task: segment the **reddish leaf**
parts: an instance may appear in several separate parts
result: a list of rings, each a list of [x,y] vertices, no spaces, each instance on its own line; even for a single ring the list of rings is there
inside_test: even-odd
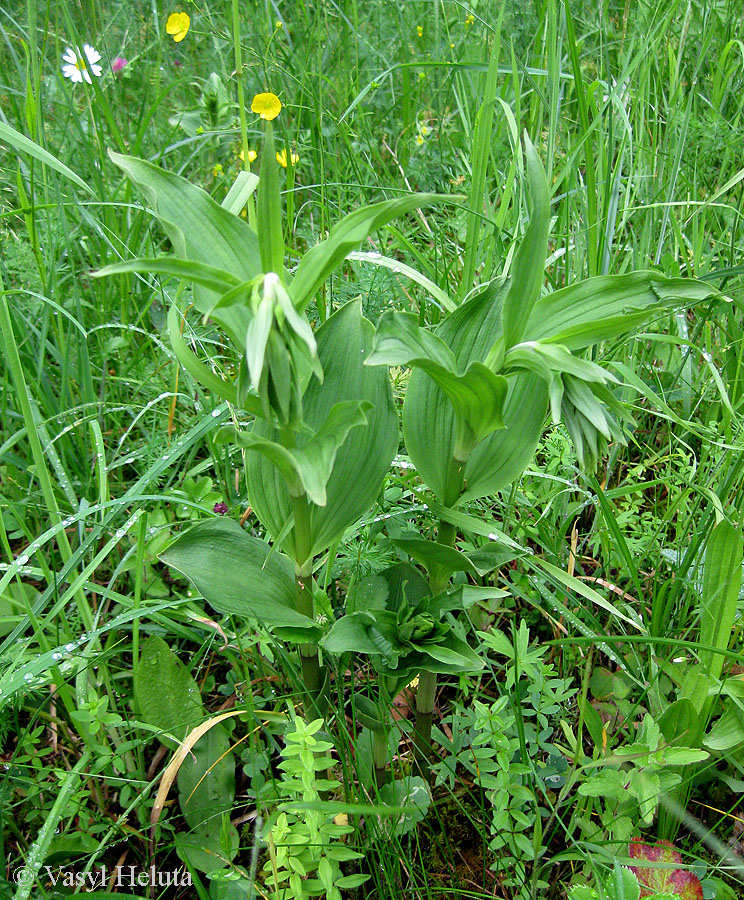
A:
[[[631,858],[650,865],[630,866],[631,870],[636,876],[641,886],[641,897],[648,897],[655,893],[664,893],[671,894],[685,900],[704,900],[701,882],[692,872],[682,867],[682,857],[669,841],[660,840],[655,844],[646,844],[639,838],[635,838],[630,841],[628,851]]]

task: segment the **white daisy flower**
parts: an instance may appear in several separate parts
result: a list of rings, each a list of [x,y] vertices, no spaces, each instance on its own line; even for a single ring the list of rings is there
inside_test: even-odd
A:
[[[85,42],[82,53],[68,47],[63,55],[62,73],[65,77],[71,79],[75,84],[85,80],[88,84],[92,84],[91,73],[96,77],[100,77],[102,73],[102,67],[96,64],[102,59],[100,53],[89,44]]]

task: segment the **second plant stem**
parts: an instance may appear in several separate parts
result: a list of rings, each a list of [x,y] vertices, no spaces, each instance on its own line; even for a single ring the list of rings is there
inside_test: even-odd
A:
[[[419,681],[416,697],[416,715],[414,727],[414,740],[418,767],[422,773],[428,777],[431,754],[431,732],[437,685],[437,677],[435,673],[422,670],[419,675]],[[437,542],[451,547],[454,543],[456,532],[455,526],[440,519],[437,536]],[[445,590],[449,581],[449,575],[437,576],[432,575],[430,583],[431,592],[433,597]]]

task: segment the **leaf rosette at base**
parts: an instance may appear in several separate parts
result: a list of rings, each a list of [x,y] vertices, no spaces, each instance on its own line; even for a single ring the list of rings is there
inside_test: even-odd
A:
[[[364,653],[370,656],[375,669],[381,674],[398,680],[401,687],[414,672],[423,670],[441,674],[480,671],[484,663],[465,640],[457,635],[453,619],[447,613],[464,605],[461,590],[432,597],[422,576],[408,564],[403,563],[389,568],[379,575],[366,579],[368,587],[356,589],[350,598],[353,610],[336,621],[322,642],[325,649],[336,654],[351,653]],[[361,608],[366,600],[368,608]]]

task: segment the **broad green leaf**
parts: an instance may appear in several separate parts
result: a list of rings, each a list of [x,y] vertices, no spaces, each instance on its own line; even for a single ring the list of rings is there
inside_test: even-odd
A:
[[[583,885],[576,885],[569,888],[568,900],[600,900],[600,896],[598,892],[589,886]]]
[[[397,837],[404,835],[413,830],[419,822],[425,818],[431,802],[431,793],[426,783],[420,776],[409,777],[398,779],[383,786],[379,792],[380,799],[384,804],[397,809],[403,807],[403,812],[383,821],[385,828]]]
[[[598,711],[587,698],[579,696],[576,700],[583,717],[584,724],[587,729],[596,748],[601,750],[603,743],[603,737],[606,742],[606,733],[604,733],[604,724]]]
[[[333,271],[337,269],[351,251],[357,250],[370,234],[382,227],[394,218],[429,204],[457,199],[451,196],[432,194],[412,194],[399,198],[380,202],[355,211],[344,218],[333,227],[327,239],[317,244],[304,255],[289,286],[289,292],[297,309],[304,310]]]
[[[627,790],[626,784],[627,778],[624,773],[611,769],[602,769],[594,774],[587,780],[579,784],[577,790],[578,794],[584,796],[622,799],[625,795]]]
[[[220,441],[226,443],[235,443],[244,448],[262,454],[276,469],[284,481],[291,497],[300,497],[305,490],[299,465],[292,452],[275,441],[270,440],[252,432],[238,432],[233,429],[227,429],[220,434]]]
[[[429,584],[419,570],[406,563],[398,563],[379,573],[379,577],[384,578],[390,590],[387,599],[387,608],[396,612],[404,603],[412,607],[416,606],[420,601],[431,594]]]
[[[222,724],[218,724],[201,737],[180,765],[177,778],[180,808],[189,827],[195,829],[207,827],[208,831],[219,832],[222,825],[222,814],[230,811],[235,795],[235,761],[230,749],[229,735]]]
[[[205,264],[230,273],[240,282],[250,281],[262,273],[257,236],[246,222],[221,207],[206,192],[179,176],[143,160],[109,151],[111,158],[143,192],[152,211],[158,219],[172,244],[177,257]],[[249,311],[242,306],[236,304],[221,311],[218,321],[223,325],[237,345],[242,346],[249,319]],[[200,313],[207,314],[219,299],[219,293],[203,287],[196,287],[194,293],[195,304]]]
[[[671,766],[687,766],[704,761],[709,758],[709,754],[705,751],[688,747],[668,747],[663,750],[662,758],[665,764]]]
[[[388,733],[390,726],[389,709],[385,709],[382,704],[376,703],[360,693],[355,692],[353,703],[353,711],[354,719],[364,727],[380,733]],[[359,745],[357,742],[356,747],[357,760],[359,751]],[[359,778],[362,770],[357,770]]]
[[[316,434],[300,447],[288,448],[252,432],[230,432],[240,446],[259,452],[272,462],[285,480],[291,496],[298,497],[306,493],[311,502],[321,507],[326,505],[327,499],[326,488],[338,453],[351,430],[367,424],[366,414],[371,408],[371,404],[365,401],[342,401],[332,407],[325,421]]]
[[[534,305],[539,297],[543,282],[550,218],[550,198],[547,180],[543,166],[529,138],[525,132],[525,156],[530,198],[530,212],[528,226],[515,252],[510,271],[510,283],[503,302],[502,318],[504,347],[506,351],[521,340]]]
[[[45,149],[4,122],[0,122],[0,140],[10,144],[15,150],[29,155],[61,174],[93,196],[94,192],[86,182],[67,166]]]
[[[336,879],[334,883],[334,887],[348,891],[359,887],[365,883],[371,878],[370,874],[357,873],[359,874],[346,875]],[[335,854],[339,851],[332,849],[329,855],[334,855],[334,858],[338,858]],[[352,859],[359,858],[360,854],[355,854],[348,858]]]
[[[203,263],[167,256],[154,258],[143,258],[128,260],[108,265],[92,273],[94,277],[103,277],[131,272],[171,276],[192,282],[213,291],[223,293],[241,284],[238,278],[228,272]]]
[[[502,531],[494,520],[486,516],[482,512],[476,517],[465,513],[461,511],[448,508],[435,501],[431,501],[428,505],[431,512],[439,518],[456,526],[459,530],[486,537],[491,541],[496,542],[510,548],[520,555],[527,551]]]
[[[703,723],[693,703],[688,698],[681,698],[672,703],[664,712],[658,720],[659,727],[666,743],[672,746],[678,745],[692,747],[699,747],[702,737]]]
[[[421,360],[413,363],[426,372],[445,394],[453,407],[458,427],[453,453],[454,459],[465,461],[476,446],[495,431],[504,428],[503,411],[509,385],[505,377],[495,374],[482,363],[474,362],[469,365],[464,375],[456,375],[427,360]]]
[[[701,644],[717,648],[721,651],[727,650],[732,634],[742,577],[742,539],[741,532],[724,519],[712,529],[706,547],[701,604],[700,639]],[[720,676],[724,660],[724,654],[702,649],[699,655],[701,665],[710,678],[717,680]]]
[[[744,715],[730,700],[723,714],[715,723],[703,741],[704,746],[714,751],[721,752],[731,751],[735,748],[744,746]]]
[[[565,347],[559,344],[530,341],[515,345],[505,356],[504,367],[525,368],[549,381],[551,373],[568,373],[587,382],[604,384],[608,382],[617,382],[617,378],[611,373],[595,363],[575,356]]]
[[[328,634],[322,639],[321,643],[325,650],[338,655],[346,652],[375,655],[380,652],[378,645],[374,643],[369,633],[369,627],[374,618],[368,613],[359,611],[345,615],[334,622]]]
[[[196,830],[174,834],[175,846],[179,858],[195,869],[207,873],[225,869],[236,855],[240,845],[240,836],[237,830],[232,824],[228,823],[225,835],[218,825],[206,824]],[[111,899],[120,898],[122,894],[110,895]]]
[[[610,275],[587,279],[544,296],[535,304],[523,336],[524,341],[545,341],[564,345],[570,350],[578,350],[627,332],[646,322],[655,314],[664,310],[693,305],[718,294],[717,290],[708,285],[693,279],[667,278],[655,271],[640,271],[622,275]]]
[[[705,707],[708,702],[708,697],[710,690],[715,684],[700,665],[690,666],[685,675],[682,684],[682,698],[687,700],[692,703],[698,716],[701,716]]]
[[[290,561],[279,552],[272,552],[267,544],[244,531],[235,521],[225,518],[217,518],[201,522],[184,533],[159,556],[163,562],[187,576],[215,610],[223,614],[233,614],[258,620],[267,627],[284,626],[315,628],[312,620],[296,611],[294,570]]]
[[[476,672],[481,670],[484,665],[483,661],[473,649],[466,642],[454,637],[454,633],[449,633],[447,641],[440,643],[421,644],[422,652],[429,657],[430,661],[424,661],[419,668],[427,671],[444,674],[450,674],[460,671]]]
[[[439,364],[443,368],[456,373],[457,364],[453,352],[437,334],[419,326],[418,316],[414,314],[387,310],[381,316],[376,330],[373,350],[366,360],[365,365],[410,366],[424,360]]]
[[[487,600],[503,598],[509,595],[509,591],[493,587],[482,587],[470,585],[457,585],[454,589],[450,589],[430,600],[428,611],[436,618],[440,618],[444,612],[459,610],[463,609],[467,610],[476,603]]]
[[[134,692],[135,702],[140,718],[148,724],[181,739],[202,721],[204,713],[201,696],[198,686],[188,670],[161,637],[153,635],[145,641],[134,678]],[[163,742],[171,746],[176,746],[172,740],[163,737]]]
[[[453,547],[420,538],[393,538],[392,543],[426,568],[430,575],[436,570],[440,576],[450,575],[454,572],[467,572],[471,575],[485,575],[521,555],[518,551],[499,543],[486,544],[471,553],[462,553]]]
[[[457,571],[466,571],[473,575],[478,574],[474,565],[467,556],[454,548],[437,542],[420,538],[400,538],[391,540],[395,546],[407,553],[426,568],[430,575],[435,571],[447,576]]]
[[[523,555],[525,551],[521,552],[497,541],[493,541],[473,551],[466,554],[479,575],[484,575]]]
[[[375,337],[374,349],[367,361],[367,365],[402,365],[422,369],[444,392],[452,405],[457,418],[458,430],[454,453],[455,458],[465,460],[475,445],[494,431],[504,427],[502,416],[504,402],[508,389],[508,382],[503,376],[495,374],[480,362],[471,362],[464,374],[460,374],[452,351],[437,335],[419,327],[414,314],[387,312],[381,318]]]
[[[324,384],[311,379],[302,398],[304,420],[310,429],[320,429],[335,405],[345,401],[369,402],[371,406],[366,414],[367,426],[352,429],[337,456],[326,488],[326,506],[311,505],[309,510],[310,558],[327,549],[372,505],[398,446],[398,429],[389,380],[385,369],[363,366],[365,356],[370,352],[374,328],[361,316],[360,301],[352,301],[330,316],[316,333],[318,354],[324,373]],[[247,456],[246,465],[249,499],[256,514],[275,539],[283,533],[292,513],[292,500],[285,482],[270,461],[257,454]],[[254,426],[253,434],[277,442],[277,431],[263,420]],[[283,541],[286,552],[302,566],[307,560],[298,560],[292,530]],[[296,446],[301,449],[308,436],[299,436]]]
[[[612,879],[606,887],[606,891],[601,900],[639,900],[640,896],[640,886],[638,880],[631,870],[625,867],[621,867],[616,863]],[[664,898],[657,898],[654,900],[664,900]],[[598,893],[597,900],[600,900]],[[572,896],[570,900],[575,900]]]
[[[359,611],[364,612],[385,609],[390,592],[390,588],[385,578],[378,574],[366,576],[353,582],[350,586],[346,599],[346,608],[347,614]]]
[[[547,407],[547,388],[538,376],[520,373],[509,379],[509,388],[504,404],[503,421],[505,428],[495,432],[475,447],[464,467],[464,488],[460,492],[454,458],[458,434],[458,424],[452,405],[440,387],[421,370],[413,370],[403,408],[403,431],[409,455],[422,479],[447,507],[453,507],[461,501],[483,497],[503,488],[520,475],[532,457],[543,429]],[[501,332],[501,305],[507,284],[502,280],[493,283],[471,298],[443,321],[435,333],[452,349],[460,370],[485,359]]]

